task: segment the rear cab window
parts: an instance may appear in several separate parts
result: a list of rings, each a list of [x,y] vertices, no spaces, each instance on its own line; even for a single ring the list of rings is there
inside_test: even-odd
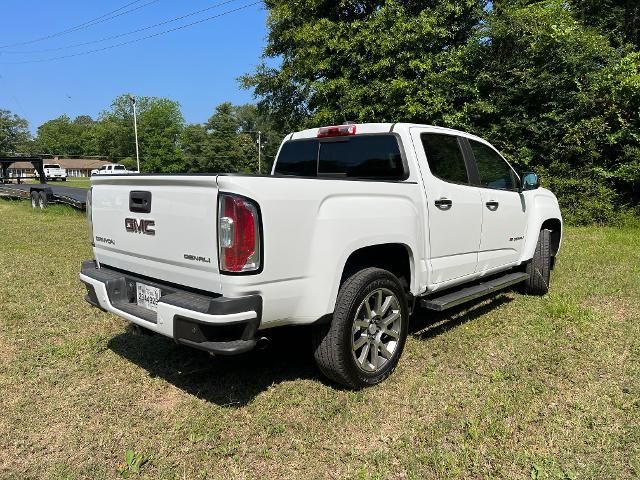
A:
[[[319,139],[312,139],[290,140],[284,143],[277,159],[274,174],[281,175],[334,178],[348,178],[382,180],[405,180],[408,175],[397,136],[393,134],[365,134],[360,135]]]

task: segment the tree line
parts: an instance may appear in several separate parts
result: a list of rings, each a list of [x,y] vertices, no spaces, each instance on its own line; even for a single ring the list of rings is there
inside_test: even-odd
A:
[[[205,124],[186,124],[179,103],[171,99],[150,97],[137,97],[136,102],[141,169],[145,172],[173,173],[196,172],[225,172],[258,173],[258,131],[261,139],[262,173],[268,171],[281,140],[281,134],[275,130],[268,119],[259,113],[256,105],[234,105],[228,101],[219,105]],[[95,119],[85,114],[74,118],[64,115],[39,125],[36,136],[31,136],[27,120],[7,110],[0,110],[0,154],[22,154],[61,155],[73,158],[99,158],[125,164],[132,168],[136,166],[133,120],[133,105],[128,95],[124,94],[114,99],[110,107]]]

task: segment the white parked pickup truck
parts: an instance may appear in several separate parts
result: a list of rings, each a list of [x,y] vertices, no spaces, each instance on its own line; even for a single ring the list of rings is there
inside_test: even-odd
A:
[[[535,173],[518,174],[489,142],[467,133],[431,126],[398,123],[343,125],[312,129],[290,134],[283,141],[270,176],[210,175],[93,177],[87,203],[95,259],[83,263],[80,278],[88,289],[87,302],[182,344],[217,354],[237,354],[254,348],[275,327],[286,325],[313,325],[313,353],[321,371],[331,379],[354,389],[382,382],[396,366],[407,338],[410,315],[415,306],[440,311],[517,284],[524,293],[539,295],[546,293],[562,237],[562,218],[555,195],[540,186]]]
[[[46,180],[52,180],[54,181],[60,179],[65,182],[67,178],[67,172],[65,168],[61,168],[59,164],[54,164],[48,163],[50,164],[44,164],[43,168]],[[40,176],[36,170],[35,174],[36,178]]]
[[[108,164],[102,166],[98,169],[94,169],[91,171],[91,175],[105,175],[110,174],[108,175],[118,174],[122,175],[125,174],[136,174],[140,172],[136,171],[128,170],[124,165],[120,164]]]

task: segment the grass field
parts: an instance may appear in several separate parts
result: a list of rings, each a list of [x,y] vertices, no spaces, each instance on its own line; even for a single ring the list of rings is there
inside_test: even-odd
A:
[[[91,257],[83,214],[58,205],[44,211],[33,211],[26,202],[0,202],[0,478],[334,478],[375,479],[472,478],[611,479],[640,477],[640,229],[568,228],[549,296],[534,298],[510,292],[443,316],[418,311],[402,360],[394,375],[380,386],[358,392],[345,391],[322,380],[310,356],[308,331],[283,331],[270,349],[232,358],[213,358],[160,337],[136,336],[123,320],[89,307],[77,277],[81,260]]]
[[[88,188],[90,187],[90,177],[68,177],[66,182],[58,181],[49,181],[48,183],[52,185],[67,186],[71,187]],[[30,180],[24,183],[36,184],[40,182],[36,180]]]

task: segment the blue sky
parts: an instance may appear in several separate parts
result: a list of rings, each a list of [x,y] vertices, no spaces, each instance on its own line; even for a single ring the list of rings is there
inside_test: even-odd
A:
[[[216,105],[227,100],[237,103],[252,102],[252,92],[240,88],[237,77],[254,70],[261,60],[261,53],[266,40],[266,13],[261,3],[194,26],[153,38],[91,54],[50,61],[40,61],[97,49],[150,35],[254,3],[256,0],[191,0],[178,2],[170,0],[112,0],[99,2],[75,0],[2,0],[0,10],[2,25],[0,32],[0,108],[10,110],[27,119],[33,132],[44,121],[66,114],[72,117],[86,113],[94,117],[109,106],[113,98],[122,93],[132,92],[137,95],[167,97],[178,101],[187,122],[203,122],[211,115]],[[66,30],[129,4],[133,5],[114,13],[120,14],[134,8],[138,9],[101,23],[41,41],[17,45]],[[208,11],[149,30],[107,41],[76,47],[71,46],[129,32],[216,5]]]

